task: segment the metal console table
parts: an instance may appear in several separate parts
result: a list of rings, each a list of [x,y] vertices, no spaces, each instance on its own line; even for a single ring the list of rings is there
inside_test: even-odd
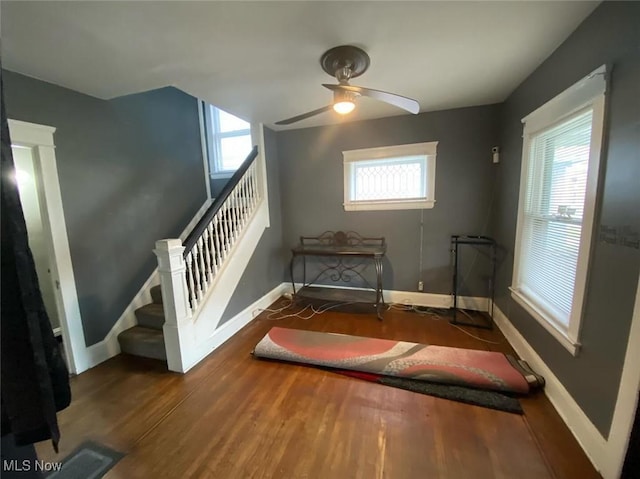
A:
[[[486,329],[493,329],[493,311],[495,288],[496,264],[496,243],[494,239],[486,236],[471,236],[451,235],[451,252],[454,256],[454,266],[452,291],[453,297],[453,314],[450,323],[455,324],[476,327]],[[457,314],[458,308],[458,288],[459,248],[462,245],[487,246],[490,250],[491,272],[490,293],[489,318],[485,319],[485,323],[481,324],[470,322],[465,322],[458,320]]]
[[[290,263],[290,272],[294,298],[298,300],[334,302],[339,303],[364,303],[374,306],[378,319],[382,319],[382,310],[384,306],[383,289],[382,285],[383,259],[386,252],[386,243],[384,237],[362,237],[357,232],[328,231],[318,236],[300,236],[300,244],[291,249],[292,255]],[[351,283],[358,279],[360,285],[364,285],[368,289],[351,289],[314,286],[318,280],[328,278],[335,282]],[[320,269],[311,281],[307,281],[307,257],[320,257]],[[294,263],[299,256],[303,262],[303,271],[302,286],[297,292],[294,277]],[[376,278],[375,286],[370,283],[363,274],[365,268],[370,261],[374,263]]]

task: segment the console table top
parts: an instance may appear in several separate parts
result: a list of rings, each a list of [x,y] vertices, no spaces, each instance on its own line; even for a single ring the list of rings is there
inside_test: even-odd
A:
[[[353,231],[346,232],[340,231],[335,232],[331,231],[327,231],[318,236],[301,236],[299,244],[291,249],[294,255],[312,255],[329,256],[333,255],[358,256],[383,256],[386,251],[386,243],[384,237],[364,237]]]

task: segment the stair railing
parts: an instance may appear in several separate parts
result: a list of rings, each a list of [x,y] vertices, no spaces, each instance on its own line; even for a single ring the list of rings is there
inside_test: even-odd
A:
[[[210,207],[183,243],[186,272],[185,278],[189,305],[192,313],[198,308],[233,249],[260,202],[260,191],[258,186],[256,158],[258,153],[256,145],[242,164],[227,183]]]
[[[263,168],[258,160],[257,146],[251,152],[185,240],[175,239],[157,240],[154,252],[157,256],[165,319],[163,333],[169,370],[185,372],[201,358],[200,344],[206,344],[196,334],[194,319],[199,308],[203,307],[208,294],[214,294],[213,288],[222,271],[231,261],[231,255],[245,232],[249,229],[264,203],[263,178]]]

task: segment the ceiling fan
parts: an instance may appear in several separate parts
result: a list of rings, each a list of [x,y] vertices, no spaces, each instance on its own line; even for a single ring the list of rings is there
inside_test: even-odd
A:
[[[288,125],[328,111],[332,109],[341,114],[349,114],[355,107],[355,101],[359,96],[364,96],[388,103],[408,111],[414,114],[418,113],[420,108],[417,101],[407,97],[383,91],[352,85],[348,84],[350,80],[363,74],[368,68],[370,64],[370,59],[367,53],[360,48],[350,45],[344,45],[335,47],[325,52],[320,59],[321,66],[326,73],[336,78],[339,84],[322,84],[326,88],[333,91],[334,97],[333,104],[274,123],[278,125]]]

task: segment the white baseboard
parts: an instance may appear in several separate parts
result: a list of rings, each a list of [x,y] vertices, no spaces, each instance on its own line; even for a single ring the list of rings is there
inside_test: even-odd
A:
[[[444,294],[391,290],[383,290],[384,301],[388,303],[407,304],[418,306],[437,308],[450,308],[453,304],[453,299],[452,295]],[[458,296],[458,308],[485,312],[489,311],[490,302],[489,298],[479,297]],[[365,290],[365,288],[351,287],[339,285],[329,285],[323,284],[322,287],[361,290]],[[287,286],[286,292],[292,293],[293,289],[291,283],[282,283]],[[302,283],[296,283],[296,291],[302,287]]]
[[[269,306],[284,294],[287,289],[285,283],[281,283],[235,316],[224,323],[204,342],[200,344],[197,353],[194,355],[192,363],[185,372],[193,367],[218,348],[254,319],[261,311]]]
[[[537,353],[513,325],[503,312],[495,305],[494,310],[494,321],[519,356],[530,364],[533,369],[544,377],[546,384],[544,389],[545,393],[597,470],[602,473],[607,454],[606,440],[589,419],[560,381]]]
[[[412,292],[393,290],[385,290],[383,294],[386,302],[390,303],[409,304],[428,307],[439,308],[451,308],[453,305],[453,295],[418,292]],[[489,298],[477,297],[459,296],[457,299],[458,308],[477,311],[488,312],[490,303]]]
[[[137,321],[135,314],[135,310],[151,302],[150,289],[154,286],[158,285],[160,281],[157,267],[147,279],[120,316],[107,335],[102,341],[87,347],[83,355],[86,359],[83,363],[84,369],[76,371],[78,374],[99,364],[115,356],[121,352],[117,338],[120,333],[136,325]],[[184,240],[189,233],[206,212],[214,200],[208,199],[203,204],[187,226],[183,230],[179,237]]]

